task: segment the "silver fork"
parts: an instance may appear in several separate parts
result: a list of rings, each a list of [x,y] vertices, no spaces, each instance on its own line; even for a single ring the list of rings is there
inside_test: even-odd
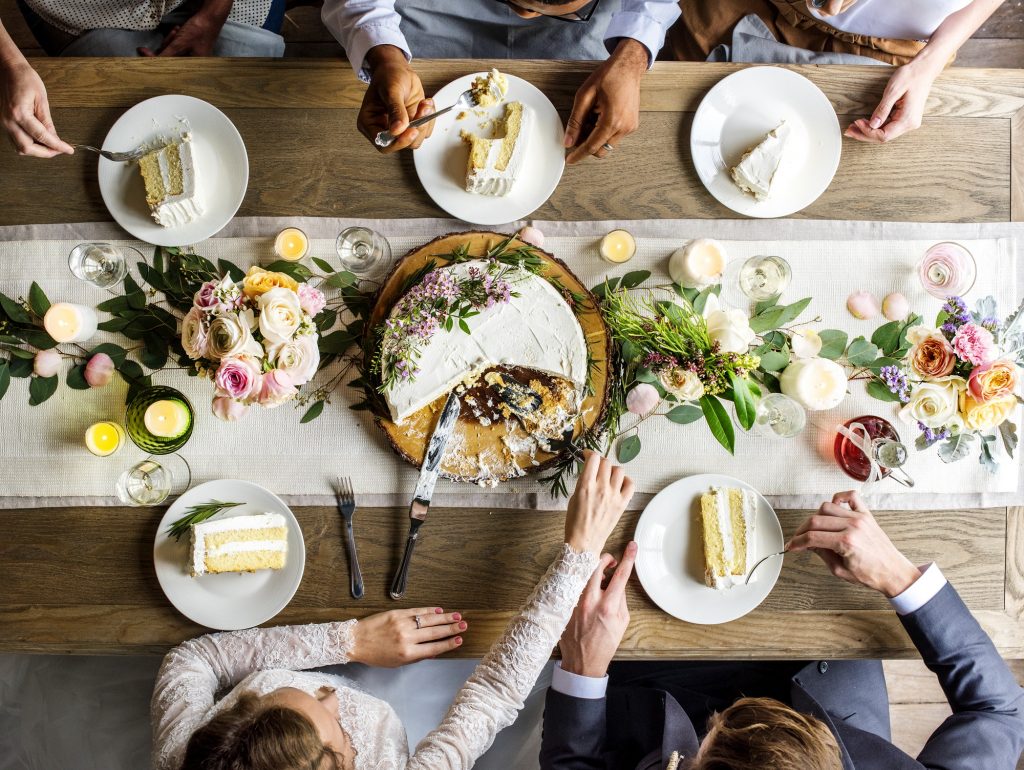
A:
[[[74,144],[73,148],[94,152],[109,160],[116,162],[130,162],[138,160],[148,153],[148,149],[143,146],[129,152],[115,152],[103,150],[92,146],[86,145]]]
[[[350,572],[350,588],[352,596],[357,600],[362,598],[364,594],[364,586],[357,555],[352,523],[356,505],[355,501],[354,492],[350,478],[338,476],[338,485],[336,490],[337,506],[345,525],[345,536]]]
[[[457,107],[468,108],[474,107],[476,103],[473,90],[469,89],[463,92],[453,105],[410,122],[407,128],[414,128],[425,124],[443,115]],[[378,133],[375,138],[374,142],[376,146],[384,148],[391,146],[398,138],[386,130]],[[492,81],[489,87],[490,94],[498,101],[502,99],[503,95],[498,84]]]
[[[784,550],[783,551],[769,554],[757,561],[747,574],[744,585],[749,584],[755,571],[764,563],[770,559],[776,557],[784,557],[789,552]]]

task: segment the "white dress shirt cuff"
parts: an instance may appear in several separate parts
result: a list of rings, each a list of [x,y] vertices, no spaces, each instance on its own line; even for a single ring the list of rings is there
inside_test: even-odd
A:
[[[396,24],[386,23],[373,23],[360,26],[352,32],[346,53],[355,72],[362,82],[369,83],[371,74],[366,63],[366,56],[371,48],[381,45],[393,45],[400,49],[404,54],[407,60],[411,61],[412,55],[407,42],[396,21]]]
[[[608,681],[608,675],[599,678],[580,675],[566,671],[561,666],[561,661],[555,663],[552,673],[551,688],[560,693],[573,697],[584,699],[600,699],[605,697]]]
[[[622,11],[614,15],[610,21],[604,37],[605,44],[609,54],[613,53],[620,38],[631,38],[641,43],[648,51],[648,69],[652,66],[659,51],[663,47],[668,26],[663,25],[657,18],[639,12]],[[678,15],[678,9],[673,3],[673,7]]]
[[[934,562],[919,568],[922,574],[919,578],[901,593],[889,600],[892,606],[899,615],[906,615],[917,611],[935,597],[942,588],[946,585],[947,581],[938,566]]]

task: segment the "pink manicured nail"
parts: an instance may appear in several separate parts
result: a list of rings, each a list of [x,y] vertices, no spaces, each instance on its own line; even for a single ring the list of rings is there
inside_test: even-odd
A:
[[[438,614],[442,614],[443,612],[443,608],[438,607],[436,608],[435,609],[435,613]]]
[[[462,638],[460,637],[456,637],[455,642],[456,645],[461,645],[462,643]]]
[[[877,118],[872,118],[870,121],[870,126],[873,128],[878,128],[881,124],[881,120]]]
[[[457,613],[453,613],[452,618],[453,616],[453,620],[458,621],[462,619],[462,618],[461,614],[456,612]]]
[[[460,630],[466,630],[468,626],[466,622],[460,622],[458,626]]]

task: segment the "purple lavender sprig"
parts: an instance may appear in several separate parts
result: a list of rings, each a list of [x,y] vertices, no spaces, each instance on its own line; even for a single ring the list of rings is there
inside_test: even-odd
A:
[[[926,443],[930,445],[938,441],[945,440],[951,436],[951,431],[945,427],[938,429],[933,429],[927,426],[923,422],[918,422],[918,426]]]
[[[908,403],[910,396],[910,384],[907,375],[897,366],[893,365],[889,366],[881,367],[879,371],[879,376],[881,380],[892,393],[898,397],[901,403]]]
[[[962,298],[958,296],[949,296],[941,309],[947,314],[947,318],[940,328],[948,339],[952,339],[960,327],[971,322],[972,318],[971,314],[968,310],[966,304]]]

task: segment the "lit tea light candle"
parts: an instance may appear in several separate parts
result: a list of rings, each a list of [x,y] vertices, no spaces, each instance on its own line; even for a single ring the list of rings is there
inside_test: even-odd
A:
[[[624,263],[633,257],[636,251],[636,243],[634,237],[626,230],[613,230],[602,238],[600,245],[600,251],[602,258],[611,263]]]
[[[669,273],[673,282],[687,288],[695,288],[702,289],[710,285],[720,282],[726,263],[726,253],[724,247],[717,240],[701,238],[693,240],[673,253],[669,262]]]
[[[309,241],[305,233],[297,228],[286,228],[277,235],[274,244],[274,252],[278,257],[287,261],[299,261],[308,253]]]
[[[146,409],[143,420],[146,430],[155,437],[164,438],[176,438],[184,434],[190,426],[191,420],[188,408],[182,401],[175,399],[167,399],[154,402]]]
[[[784,394],[797,401],[809,411],[820,411],[834,408],[842,402],[846,394],[848,380],[844,369],[838,364],[831,360],[823,358],[798,359],[787,366],[780,377],[781,390]]]
[[[105,421],[93,424],[85,431],[85,443],[88,450],[97,457],[107,457],[117,452],[123,444],[125,437],[125,432],[119,424],[114,422]]]
[[[98,318],[96,311],[88,306],[68,303],[54,303],[46,312],[44,318],[44,327],[47,333],[58,343],[74,342],[81,342],[89,339],[97,332]]]

